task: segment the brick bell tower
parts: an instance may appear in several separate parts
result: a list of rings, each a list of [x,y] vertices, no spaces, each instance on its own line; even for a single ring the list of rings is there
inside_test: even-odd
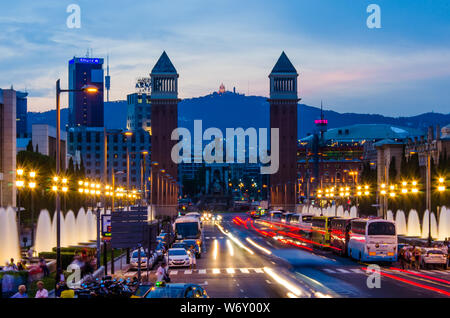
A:
[[[268,100],[270,105],[270,128],[279,128],[279,168],[278,172],[270,176],[270,196],[272,208],[279,208],[288,211],[295,212],[296,198],[297,166],[297,107],[299,99],[297,92],[297,80],[298,74],[295,68],[283,51],[269,76],[270,82],[270,99]]]
[[[179,75],[176,70],[165,51],[164,51],[152,70],[150,74],[151,80],[151,94],[150,98],[151,108],[151,129],[152,133],[151,142],[151,161],[159,164],[152,166],[151,182],[153,186],[152,188],[151,203],[155,208],[155,215],[167,215],[174,216],[177,212],[177,203],[178,191],[174,183],[177,179],[177,164],[172,161],[171,156],[171,151],[176,142],[171,140],[171,135],[173,130],[178,127],[178,116],[177,109],[179,100],[178,97],[178,79]]]

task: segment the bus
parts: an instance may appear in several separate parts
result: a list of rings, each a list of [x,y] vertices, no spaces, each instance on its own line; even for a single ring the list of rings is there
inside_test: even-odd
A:
[[[281,224],[281,219],[283,212],[281,211],[270,211],[270,212],[268,216],[269,220],[273,222],[280,222]]]
[[[355,219],[351,221],[351,226],[349,234],[348,253],[349,257],[361,261],[375,261],[396,262],[398,253],[397,248],[398,241],[396,233],[396,227],[394,222],[382,219]]]
[[[303,232],[309,236],[311,232],[312,226],[312,218],[315,216],[312,214],[305,214],[298,213],[291,215],[289,224],[292,226],[300,228],[298,229]]]
[[[347,255],[347,249],[349,240],[349,236],[351,225],[351,220],[355,219],[353,218],[336,217],[330,221],[330,226],[329,224],[330,232],[330,246],[333,247],[333,252],[337,252],[339,254],[343,256]]]
[[[177,217],[173,225],[173,228],[175,233],[175,237],[177,241],[181,241],[187,239],[196,239],[199,246],[202,244],[202,234],[201,230],[200,221],[198,217],[187,216]]]
[[[318,245],[321,248],[326,248],[330,246],[330,234],[329,225],[331,220],[336,217],[322,216],[315,216],[312,217],[311,240],[315,243],[314,246]]]

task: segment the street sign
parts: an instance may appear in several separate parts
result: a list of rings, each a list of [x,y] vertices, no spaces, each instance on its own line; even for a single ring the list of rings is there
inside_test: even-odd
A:
[[[101,218],[101,229],[102,237],[111,237],[111,215],[109,214],[105,215],[102,215]]]

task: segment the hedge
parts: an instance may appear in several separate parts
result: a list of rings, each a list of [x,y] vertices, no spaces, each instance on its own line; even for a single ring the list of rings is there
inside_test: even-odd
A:
[[[66,268],[71,264],[74,259],[74,253],[72,252],[62,252],[60,253],[61,257],[61,259],[62,265],[61,263],[62,268]],[[41,257],[47,259],[56,259],[56,252],[41,252],[40,254],[39,252],[39,257]]]

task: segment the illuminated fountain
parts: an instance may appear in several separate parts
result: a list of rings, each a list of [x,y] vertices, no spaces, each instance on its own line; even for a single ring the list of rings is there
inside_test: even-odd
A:
[[[444,240],[446,238],[450,237],[450,209],[443,206],[440,211],[439,222],[439,226],[438,230],[439,234],[439,238],[440,240]]]
[[[0,265],[3,265],[12,258],[16,261],[20,259],[20,254],[19,237],[17,228],[17,224],[16,213],[13,208],[9,207],[6,210],[0,207],[0,244],[1,242],[0,251]]]
[[[405,214],[404,211],[400,210],[397,210],[395,218],[396,226],[397,230],[397,234],[401,235],[405,235],[407,234],[407,230]]]
[[[344,211],[342,206],[338,206],[336,213],[336,216],[341,217],[344,215]]]
[[[350,210],[350,216],[351,218],[355,218],[358,217],[357,208],[354,206],[352,206]]]
[[[420,237],[421,235],[421,229],[420,222],[418,214],[416,210],[412,209],[409,213],[408,216],[407,231],[407,235],[409,236]]]
[[[395,221],[394,220],[393,212],[390,210],[388,210],[387,213],[387,220],[391,221]]]
[[[87,242],[96,239],[96,216],[89,210],[86,214],[84,209],[82,207],[75,218],[75,212],[69,210],[65,217],[62,212],[60,212],[61,220],[61,247],[65,247],[72,246]],[[56,245],[56,212],[52,220],[48,211],[46,210],[42,210],[38,218],[36,233],[35,248],[37,252],[51,251]]]
[[[422,238],[428,238],[429,234],[429,219],[430,215],[428,210],[426,210],[423,216],[422,229]],[[432,211],[431,216],[431,234],[433,238],[437,238],[438,236],[438,230],[436,218],[435,214]]]
[[[48,210],[42,210],[39,215],[37,223],[36,234],[36,238],[34,248],[37,253],[47,251],[51,251],[52,247],[55,246],[54,239],[52,235],[52,224],[50,216]]]

